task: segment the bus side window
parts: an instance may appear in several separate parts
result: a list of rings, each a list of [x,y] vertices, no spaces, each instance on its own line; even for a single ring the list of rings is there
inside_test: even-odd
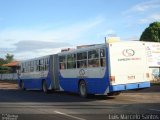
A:
[[[60,63],[60,69],[66,69],[66,64],[64,63]]]
[[[76,59],[76,54],[68,54],[67,57],[67,69],[72,69],[76,68],[76,61],[75,63]]]
[[[29,72],[29,62],[26,62],[26,72]]]
[[[34,61],[31,61],[30,64],[30,72],[33,72],[34,70]]]
[[[77,53],[77,68],[87,68],[87,52],[80,52],[82,53]]]
[[[65,55],[63,56],[59,56],[59,68],[62,69],[66,69],[66,56]]]
[[[40,71],[40,64],[41,66],[40,60],[38,60],[38,71]]]
[[[23,74],[25,69],[24,68],[24,63],[22,63],[21,66],[21,71]]]
[[[105,49],[100,49],[100,57],[105,57]]]
[[[77,60],[82,60],[87,59],[87,52],[83,52],[81,53],[77,53]]]
[[[22,73],[24,73],[25,69],[23,67],[22,69]]]
[[[37,59],[35,62],[36,71],[40,70],[39,69],[39,63]]]
[[[40,71],[43,71],[44,69],[44,59],[39,60],[41,61]]]
[[[87,60],[82,60],[84,61],[77,61],[77,68],[87,68]]]
[[[44,71],[48,70],[47,69],[47,59],[45,57],[44,62]]]
[[[106,65],[106,54],[105,56],[106,52],[105,54],[105,49],[100,49],[100,63],[101,67],[105,67]]]
[[[104,58],[100,58],[101,67],[105,67],[106,63],[106,59]]]
[[[90,59],[92,60],[88,60],[88,67],[99,67],[99,59]]]
[[[47,58],[46,61],[46,70],[49,70],[49,58]]]
[[[92,59],[99,58],[99,49],[94,50],[88,51],[88,59]]]
[[[99,49],[95,49],[95,50],[88,51],[88,67],[99,67],[100,66],[99,63]]]

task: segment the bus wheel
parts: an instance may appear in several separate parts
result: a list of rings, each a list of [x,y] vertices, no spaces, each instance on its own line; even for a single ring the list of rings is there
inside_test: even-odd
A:
[[[47,93],[48,91],[47,87],[46,82],[47,81],[43,80],[42,85],[42,89],[44,93]]]
[[[79,92],[80,96],[86,98],[87,96],[87,89],[85,81],[81,80],[79,84]]]
[[[20,84],[20,86],[19,86],[21,90],[25,90],[24,85],[24,83],[21,79]]]

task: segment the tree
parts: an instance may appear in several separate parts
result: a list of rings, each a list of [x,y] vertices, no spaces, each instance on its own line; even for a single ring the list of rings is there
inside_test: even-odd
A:
[[[1,58],[0,59],[0,74],[3,73],[8,73],[12,70],[8,67],[6,67],[2,66],[2,65],[7,63],[5,59]]]
[[[12,58],[15,56],[8,53],[7,54],[5,57],[6,57],[6,62],[8,63],[13,61],[14,59]]]
[[[2,58],[0,58],[0,66],[3,66],[1,65],[6,64],[6,61]]]
[[[160,22],[154,22],[150,24],[149,27],[146,28],[142,34],[140,38],[140,41],[145,41],[156,42],[160,42]]]
[[[0,59],[0,74],[3,73],[7,73],[11,72],[11,68],[9,67],[1,66],[4,64],[6,64],[13,61],[15,59],[13,57],[15,56],[7,53],[6,57],[5,55],[6,58],[5,59],[1,58]]]

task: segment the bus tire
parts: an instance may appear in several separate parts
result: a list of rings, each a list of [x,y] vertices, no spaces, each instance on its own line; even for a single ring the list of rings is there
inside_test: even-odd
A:
[[[47,85],[45,80],[43,80],[42,83],[42,90],[44,93],[48,93],[48,90]]]
[[[84,98],[88,97],[87,96],[87,88],[86,84],[84,80],[81,80],[79,83],[79,95]]]
[[[20,87],[19,85],[20,89],[21,90],[25,90],[24,83],[21,79],[20,81]]]

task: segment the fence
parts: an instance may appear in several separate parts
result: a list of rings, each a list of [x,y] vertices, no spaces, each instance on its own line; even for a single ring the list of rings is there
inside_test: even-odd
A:
[[[17,80],[18,78],[17,73],[10,73],[6,74],[0,74],[0,80]]]

